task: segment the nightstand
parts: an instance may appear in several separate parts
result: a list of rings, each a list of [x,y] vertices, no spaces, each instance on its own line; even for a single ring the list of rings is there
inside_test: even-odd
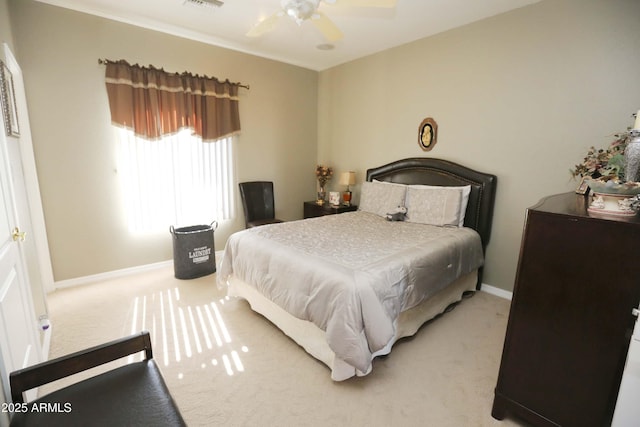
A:
[[[328,215],[337,214],[347,212],[356,211],[358,207],[357,205],[345,206],[346,205],[333,206],[326,202],[322,205],[318,205],[315,201],[308,201],[304,203],[304,219]]]

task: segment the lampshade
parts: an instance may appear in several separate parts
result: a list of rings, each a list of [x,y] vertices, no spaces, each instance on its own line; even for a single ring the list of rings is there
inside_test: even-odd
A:
[[[351,171],[347,172],[345,172],[341,173],[339,183],[341,185],[349,186],[350,185],[354,185],[355,183],[355,172]]]

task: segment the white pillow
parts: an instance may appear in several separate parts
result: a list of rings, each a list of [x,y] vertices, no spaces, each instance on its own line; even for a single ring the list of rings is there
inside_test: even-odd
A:
[[[466,185],[468,186],[456,187],[453,188],[461,188],[462,190],[462,197],[460,211],[460,216],[459,227],[463,227],[464,225],[464,221],[467,207],[471,190],[471,185]]]
[[[448,186],[445,188],[453,189],[457,189],[462,190],[462,196],[460,208],[460,217],[458,225],[460,227],[464,227],[464,221],[469,198],[471,190],[471,185],[464,186]],[[422,188],[444,188],[441,186],[419,185],[412,185],[413,187]]]
[[[407,221],[432,225],[443,226],[447,225],[461,227],[464,225],[464,218],[471,188],[470,186],[454,187],[443,186],[409,185],[407,191],[406,199],[407,215]]]
[[[365,181],[362,186],[360,199],[359,210],[376,214],[380,216],[385,217],[387,213],[394,211],[399,206],[405,206],[406,185],[377,181],[371,182]]]

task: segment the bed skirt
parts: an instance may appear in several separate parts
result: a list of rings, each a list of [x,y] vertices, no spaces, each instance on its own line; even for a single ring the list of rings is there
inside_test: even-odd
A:
[[[330,349],[325,336],[325,332],[311,322],[296,318],[274,303],[266,298],[254,288],[243,281],[232,275],[228,278],[228,296],[239,297],[247,300],[253,311],[261,314],[304,349],[308,353],[328,366],[331,370],[331,378],[335,381],[342,381],[355,376],[365,376],[371,371],[361,372],[352,366],[336,357],[334,352]],[[398,319],[395,336],[384,348],[373,354],[372,358],[390,353],[393,344],[401,338],[414,335],[424,323],[442,313],[453,303],[460,301],[465,291],[475,291],[477,282],[477,270],[460,278],[419,305],[401,313]]]

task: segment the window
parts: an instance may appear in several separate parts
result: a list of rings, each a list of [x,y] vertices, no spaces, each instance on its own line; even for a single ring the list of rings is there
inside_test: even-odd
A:
[[[215,220],[231,219],[235,216],[233,194],[233,137],[224,138],[215,142],[203,142],[188,129],[151,141],[134,136],[132,131],[118,128],[119,145],[118,166],[124,198],[124,202],[129,229],[134,232],[152,232],[168,230],[170,225],[180,226],[202,224],[208,224]]]

